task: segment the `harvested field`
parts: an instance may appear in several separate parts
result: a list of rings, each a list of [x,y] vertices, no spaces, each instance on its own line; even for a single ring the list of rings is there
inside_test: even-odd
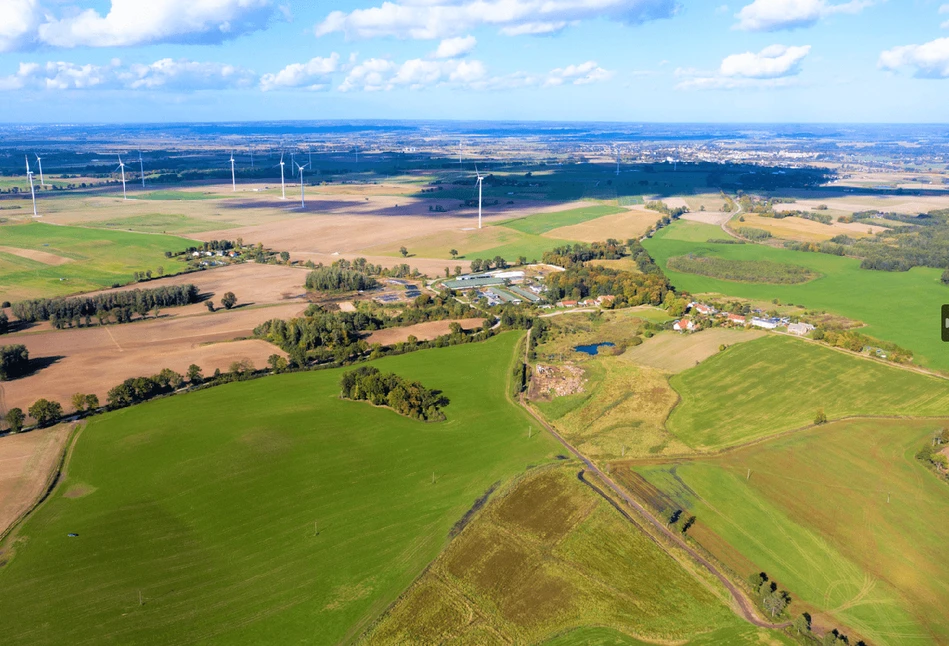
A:
[[[727,222],[733,217],[733,213],[718,211],[696,211],[681,215],[681,219],[715,225],[718,226]]]
[[[19,257],[53,266],[57,266],[68,263],[73,261],[73,259],[42,251],[5,246],[0,246],[0,252],[8,253]]]
[[[4,535],[11,526],[36,503],[45,491],[56,468],[73,427],[72,423],[0,438],[0,535]]]
[[[487,505],[424,574],[387,613],[364,640],[369,644],[506,643],[546,643],[547,639],[582,626],[610,626],[623,633],[660,643],[679,643],[693,635],[742,624],[717,597],[577,478],[577,467],[541,469],[529,474]]]
[[[622,240],[640,237],[662,217],[659,213],[638,206],[630,208],[624,212],[604,216],[578,224],[556,228],[543,234],[544,237],[590,243],[604,240],[608,238],[614,238]]]
[[[24,409],[41,396],[67,405],[72,395],[79,392],[96,394],[104,403],[107,391],[127,378],[154,374],[166,367],[183,374],[191,363],[199,364],[208,375],[216,368],[226,371],[232,361],[248,358],[258,367],[264,367],[267,357],[274,353],[283,354],[274,346],[261,340],[248,340],[226,343],[221,342],[249,336],[257,325],[272,318],[287,318],[300,314],[306,307],[302,302],[268,307],[241,309],[191,316],[153,319],[130,324],[7,335],[5,342],[25,344],[32,359],[48,364],[33,374],[4,384],[6,407],[18,406]]]
[[[647,366],[671,373],[681,372],[718,353],[721,345],[729,346],[761,337],[766,333],[759,330],[739,330],[723,328],[715,328],[689,334],[682,334],[674,332],[661,333],[645,341],[642,345],[629,349],[621,358],[643,366]]]
[[[744,214],[745,222],[741,226],[749,226],[766,230],[772,233],[774,237],[791,240],[806,242],[816,242],[830,239],[835,236],[843,234],[853,237],[866,237],[887,229],[883,227],[861,222],[848,223],[834,222],[829,225],[818,222],[797,217],[790,217],[779,219],[764,217],[752,214]],[[792,204],[779,206],[796,206]],[[736,226],[737,222],[731,225]]]
[[[413,336],[422,341],[431,340],[450,333],[450,325],[454,322],[458,323],[466,330],[480,328],[483,323],[484,318],[470,318],[453,321],[449,320],[428,322],[404,327],[391,328],[375,331],[365,339],[370,344],[390,345],[407,341],[409,336]]]

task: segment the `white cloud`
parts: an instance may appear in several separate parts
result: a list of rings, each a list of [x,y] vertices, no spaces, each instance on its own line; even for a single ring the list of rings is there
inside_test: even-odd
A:
[[[855,14],[874,4],[874,0],[851,0],[847,2],[832,4],[826,0],[756,0],[742,8],[736,16],[739,20],[736,29],[752,31],[770,31],[787,30],[813,26],[822,18],[836,14]]]
[[[939,9],[938,12],[940,15],[949,13],[949,4],[942,4]],[[949,21],[946,21],[941,24],[941,28],[949,28]]]
[[[330,75],[340,69],[340,56],[335,52],[329,57],[316,57],[305,63],[296,63],[287,66],[279,72],[266,74],[261,77],[260,85],[263,92],[277,89],[302,88],[313,90],[322,90],[327,88]]]
[[[934,79],[949,78],[949,38],[940,38],[921,45],[910,45],[896,47],[881,53],[878,64],[882,69],[897,70],[903,68],[913,68],[916,78],[929,78]]]
[[[386,59],[373,58],[354,65],[338,88],[339,91],[344,92],[361,89],[367,91],[377,91],[385,89],[391,89],[388,79],[392,71],[397,68],[396,64]]]
[[[470,35],[463,37],[456,37],[442,40],[436,50],[431,56],[439,59],[454,58],[468,54],[473,50],[477,42],[475,37]]]
[[[91,8],[74,15],[56,19],[51,17],[38,28],[39,40],[48,45],[67,48],[82,46],[99,47],[126,46],[164,42],[195,44],[218,43],[263,28],[277,12],[271,0],[111,0],[110,11],[104,16]]]
[[[4,0],[0,5],[0,12],[3,16],[0,20],[0,52],[5,52],[23,49],[30,45],[35,38],[36,30],[41,20],[41,10],[36,0]]]
[[[570,82],[576,85],[582,85],[607,80],[613,77],[614,72],[605,70],[599,66],[595,61],[588,61],[578,65],[570,65],[564,68],[558,68],[553,70],[548,74],[545,85],[552,86],[561,85],[566,82]]]
[[[0,90],[13,90],[25,88],[39,90],[122,89],[135,90],[192,90],[238,88],[251,86],[257,77],[253,72],[234,66],[220,63],[165,59],[160,60],[148,65],[140,64],[123,65],[121,61],[115,59],[106,65],[79,65],[71,62],[51,61],[44,64],[32,63],[20,63],[18,70],[15,74],[0,78]]]
[[[758,53],[748,52],[727,56],[715,72],[705,72],[697,70],[678,68],[675,73],[677,77],[685,79],[677,85],[677,89],[729,89],[756,88],[763,89],[789,86],[794,83],[793,77],[800,73],[802,60],[810,53],[811,46],[796,46],[788,47],[776,44],[765,48]]]
[[[479,26],[495,27],[506,35],[547,34],[559,31],[569,24],[589,19],[604,18],[628,24],[638,24],[651,20],[671,17],[679,9],[676,0],[403,0],[396,2],[387,0],[378,6],[349,12],[333,11],[315,27],[315,35],[320,36],[335,32],[342,32],[349,38],[369,38],[389,36],[400,38],[425,39],[438,39],[459,35]]]

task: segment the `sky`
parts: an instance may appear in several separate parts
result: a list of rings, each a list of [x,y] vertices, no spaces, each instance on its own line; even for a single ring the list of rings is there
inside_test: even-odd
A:
[[[25,123],[235,121],[349,119],[545,120],[645,122],[792,122],[945,123],[949,118],[949,0],[503,0],[377,0],[306,2],[295,0],[0,0],[0,122]]]

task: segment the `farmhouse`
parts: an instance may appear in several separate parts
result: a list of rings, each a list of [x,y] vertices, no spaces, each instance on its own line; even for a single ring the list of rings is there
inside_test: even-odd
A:
[[[695,328],[695,324],[692,320],[687,318],[683,318],[674,322],[673,327],[674,330],[682,332],[683,331],[693,331]]]
[[[689,306],[691,310],[699,313],[705,315],[709,316],[714,315],[718,311],[716,309],[706,304],[692,301]]]
[[[560,302],[559,301],[558,306],[563,307],[575,307],[578,305],[578,301],[574,300],[564,300]]]
[[[796,335],[803,336],[816,329],[815,326],[802,322],[793,323],[788,326],[788,332]]]
[[[732,323],[743,325],[746,323],[746,317],[738,314],[729,313],[727,316],[727,320]]]

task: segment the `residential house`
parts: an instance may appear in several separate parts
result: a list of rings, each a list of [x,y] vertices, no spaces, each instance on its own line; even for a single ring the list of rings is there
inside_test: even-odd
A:
[[[674,322],[673,327],[674,331],[693,331],[696,327],[694,322],[690,319],[684,318]]]

